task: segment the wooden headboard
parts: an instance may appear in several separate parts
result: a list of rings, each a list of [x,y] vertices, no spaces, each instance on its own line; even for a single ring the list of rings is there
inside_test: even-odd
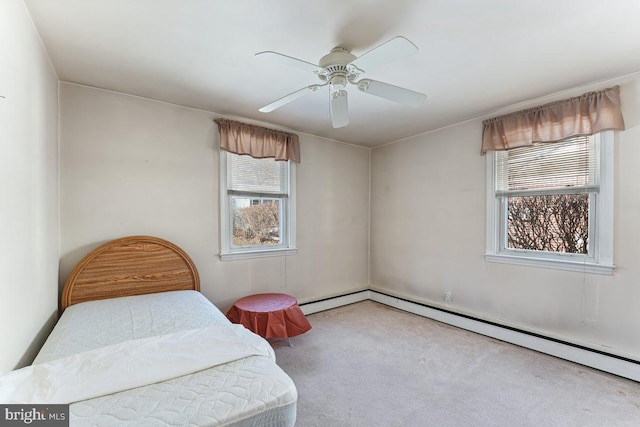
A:
[[[72,271],[65,284],[61,304],[62,311],[72,304],[94,300],[178,290],[200,290],[199,276],[194,263],[184,251],[174,244],[160,238],[148,236],[132,236],[118,239],[104,244],[92,251],[81,260]]]

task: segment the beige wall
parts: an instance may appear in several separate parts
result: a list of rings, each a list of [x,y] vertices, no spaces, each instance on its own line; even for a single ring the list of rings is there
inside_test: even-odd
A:
[[[0,98],[0,221],[1,226],[0,269],[2,276],[0,283],[0,334],[2,341],[0,353],[0,372],[23,366],[30,363],[52,327],[57,313],[58,220],[57,145],[57,77],[50,64],[22,0],[2,0],[0,4],[0,93],[5,98]]]
[[[443,291],[452,291],[454,297],[449,309],[640,360],[640,317],[638,313],[640,265],[640,170],[637,163],[640,158],[640,76],[636,75],[605,84],[581,88],[555,96],[560,99],[620,83],[627,130],[618,134],[615,143],[615,275],[607,276],[493,263],[484,261],[485,239],[485,158],[480,156],[482,125],[478,119],[374,149],[372,153],[371,256],[371,288],[438,306],[444,306]],[[520,104],[511,110],[526,107]]]
[[[218,134],[212,113],[62,82],[60,90],[61,103],[60,140],[61,283],[65,280],[73,267],[88,251],[109,240],[126,235],[145,234],[161,237],[176,243],[191,255],[200,272],[203,293],[225,311],[235,299],[248,294],[266,292],[288,292],[302,302],[368,288],[368,224],[369,150],[309,135],[300,135],[302,160],[297,169],[297,255],[249,260],[220,261],[218,189]]]

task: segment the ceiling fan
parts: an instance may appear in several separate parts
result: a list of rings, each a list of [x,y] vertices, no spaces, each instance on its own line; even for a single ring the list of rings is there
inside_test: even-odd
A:
[[[320,80],[321,84],[314,84],[298,90],[260,108],[260,112],[268,113],[320,88],[328,85],[330,89],[330,108],[332,124],[335,129],[349,125],[347,84],[354,84],[360,91],[412,107],[418,107],[425,101],[426,95],[411,90],[375,80],[360,78],[365,72],[369,72],[383,65],[416,53],[418,49],[414,44],[404,37],[398,36],[357,57],[344,48],[340,47],[333,48],[330,53],[321,58],[318,65],[302,60],[272,51],[258,52],[256,56],[274,60],[314,72]]]

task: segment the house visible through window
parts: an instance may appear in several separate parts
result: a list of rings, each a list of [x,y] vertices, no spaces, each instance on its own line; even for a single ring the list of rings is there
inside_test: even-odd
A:
[[[276,255],[281,252],[294,249],[294,226],[295,198],[291,182],[293,166],[290,161],[277,161],[272,158],[257,159],[247,155],[240,155],[221,151],[221,214],[222,258],[234,258],[233,253],[239,257]]]
[[[603,133],[589,136],[574,137],[558,143],[537,143],[532,146],[490,153],[488,168],[488,214],[487,259],[491,261],[508,262],[610,273],[612,268],[612,211],[613,207],[611,170],[613,166],[612,157],[612,141],[602,141]],[[605,132],[609,140],[611,132]]]

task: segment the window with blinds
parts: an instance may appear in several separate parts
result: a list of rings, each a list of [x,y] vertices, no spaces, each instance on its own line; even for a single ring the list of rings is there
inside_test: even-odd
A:
[[[599,138],[592,136],[579,137],[556,143],[540,143],[528,147],[496,152],[496,188],[497,194],[524,194],[574,191],[581,190],[585,192],[597,190],[599,182],[599,169],[600,161]]]
[[[229,153],[227,156],[227,176],[228,190],[232,192],[244,193],[267,194],[273,194],[286,197],[288,185],[288,162],[284,161],[276,161],[272,158],[258,159],[245,155],[240,155]]]
[[[495,152],[495,195],[501,206],[501,247],[506,250],[537,251],[553,253],[591,255],[594,249],[592,235],[595,224],[594,219],[596,198],[599,191],[600,175],[600,141],[597,135],[573,138],[557,143],[541,143],[528,147]]]
[[[232,252],[236,250],[259,249],[274,249],[287,247],[288,236],[289,178],[290,162],[284,161],[277,161],[272,158],[258,159],[245,155],[239,155],[226,152],[226,189],[229,220],[227,233],[229,238],[228,249]]]

